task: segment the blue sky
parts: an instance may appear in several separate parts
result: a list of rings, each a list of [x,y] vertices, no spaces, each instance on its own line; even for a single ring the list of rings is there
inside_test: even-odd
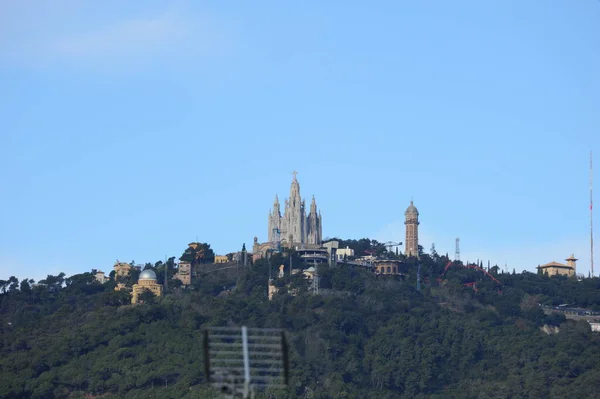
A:
[[[455,237],[460,237],[462,260],[482,259],[520,270],[532,270],[539,264],[576,254],[580,272],[589,271],[588,158],[592,149],[600,172],[600,2],[596,0],[464,1],[315,1],[191,2],[55,1],[9,0],[0,3],[0,275],[40,279],[49,273],[79,273],[93,268],[109,271],[116,259],[141,263],[179,255],[196,236],[222,254],[251,245],[254,236],[267,240],[267,216],[275,195],[287,198],[294,169],[307,202],[313,194],[323,215],[323,236],[403,241],[403,214],[412,197],[421,214],[421,243],[427,251],[434,241],[438,252],[454,254]]]

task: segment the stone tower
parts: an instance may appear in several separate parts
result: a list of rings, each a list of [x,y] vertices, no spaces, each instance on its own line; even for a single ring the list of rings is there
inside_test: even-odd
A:
[[[317,206],[313,196],[308,217],[306,214],[305,201],[301,198],[300,191],[300,187],[296,177],[295,171],[291,186],[289,198],[285,200],[284,210],[284,214],[281,215],[278,197],[276,196],[273,206],[268,218],[268,232],[269,242],[274,243],[279,240],[282,246],[290,247],[305,248],[308,246],[320,246],[322,241],[322,221],[320,212],[317,211]]]
[[[574,254],[573,254],[568,258],[566,259],[567,265],[567,266],[572,267],[572,275],[576,275],[576,262],[578,259],[574,257]]]
[[[405,212],[405,224],[406,228],[405,243],[405,255],[408,257],[413,256],[419,258],[418,247],[418,227],[419,223],[418,219],[419,213],[417,209],[414,205],[412,199],[410,203]]]

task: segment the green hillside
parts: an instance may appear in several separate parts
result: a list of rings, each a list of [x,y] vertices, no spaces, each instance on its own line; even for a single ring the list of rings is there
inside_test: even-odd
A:
[[[416,292],[416,260],[406,262],[404,278],[375,276],[365,270],[341,264],[336,268],[320,267],[320,295],[312,295],[306,281],[298,275],[277,282],[281,289],[271,302],[266,299],[268,264],[261,260],[247,269],[234,268],[204,273],[189,290],[170,284],[167,295],[142,305],[128,305],[128,294],[114,291],[114,283],[99,285],[90,272],[70,277],[52,276],[33,288],[28,281],[0,281],[0,303],[2,334],[0,345],[0,398],[216,398],[204,383],[202,359],[201,332],[204,326],[239,326],[284,328],[288,333],[291,350],[291,385],[287,390],[264,393],[263,398],[590,398],[600,393],[600,334],[591,332],[588,322],[574,322],[557,315],[545,315],[538,304],[568,304],[600,309],[600,279],[578,281],[530,274],[495,274],[501,285],[477,270],[454,265],[443,275],[448,258],[424,254],[421,260],[422,291]],[[544,325],[559,325],[559,333],[548,335],[539,328]],[[289,258],[275,256],[272,265],[287,264]],[[299,289],[296,297],[286,294],[287,289]],[[170,275],[175,272],[172,260],[168,265]],[[477,291],[463,284],[476,282]]]

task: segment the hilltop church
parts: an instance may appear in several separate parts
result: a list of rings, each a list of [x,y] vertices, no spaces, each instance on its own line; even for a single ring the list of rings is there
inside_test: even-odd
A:
[[[278,196],[276,195],[273,207],[269,213],[268,220],[268,243],[259,244],[256,236],[254,242],[253,253],[262,256],[269,249],[275,249],[279,246],[284,247],[300,249],[315,248],[320,248],[322,243],[322,218],[320,213],[317,208],[315,199],[313,195],[308,215],[306,211],[305,200],[301,198],[300,191],[300,186],[296,176],[297,172],[294,172],[291,186],[289,199],[285,200],[283,216],[281,213]]]

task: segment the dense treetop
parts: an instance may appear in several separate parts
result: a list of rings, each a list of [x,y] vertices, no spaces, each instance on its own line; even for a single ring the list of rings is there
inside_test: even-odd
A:
[[[0,346],[0,398],[210,398],[218,396],[206,386],[202,372],[201,330],[207,326],[276,327],[286,329],[290,343],[292,371],[289,389],[263,393],[261,397],[280,398],[449,398],[590,398],[600,392],[600,334],[591,332],[588,322],[566,320],[562,315],[546,315],[538,304],[562,304],[600,309],[600,278],[578,280],[532,274],[498,274],[496,269],[490,271],[502,284],[498,284],[480,271],[455,264],[443,273],[449,261],[446,256],[424,254],[420,260],[422,291],[416,291],[417,259],[406,259],[402,269],[405,277],[376,276],[364,269],[341,264],[334,268],[320,266],[320,295],[313,295],[308,282],[299,274],[275,281],[280,289],[271,302],[267,298],[267,280],[269,263],[274,269],[280,265],[300,267],[300,259],[292,252],[257,261],[247,268],[203,269],[190,289],[171,282],[164,298],[152,298],[142,305],[131,305],[128,292],[114,290],[115,281],[100,285],[91,273],[49,276],[35,286],[31,280],[0,280],[0,319],[3,337]],[[160,282],[177,271],[173,259],[144,266],[155,270]],[[543,325],[559,326],[559,333],[548,335],[540,330]],[[135,277],[125,278],[126,285],[135,283]]]

